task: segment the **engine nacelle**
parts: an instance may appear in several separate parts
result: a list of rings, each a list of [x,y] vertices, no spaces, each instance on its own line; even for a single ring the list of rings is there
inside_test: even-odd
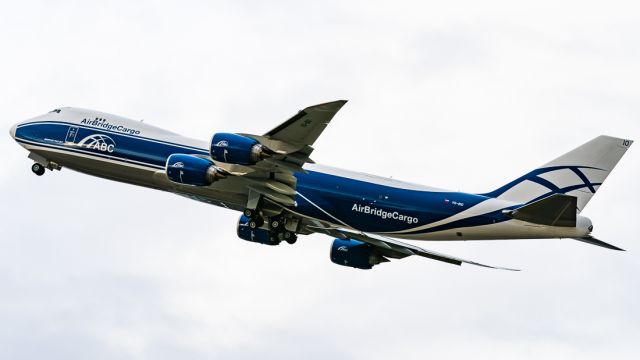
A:
[[[247,165],[251,165],[269,156],[268,150],[256,140],[245,136],[231,133],[215,133],[211,141],[210,154],[214,160],[232,164]]]
[[[245,240],[262,244],[271,245],[277,245],[277,242],[272,241],[272,234],[268,230],[260,228],[255,229],[251,229],[249,225],[249,220],[246,216],[242,215],[241,216],[238,223],[237,232],[238,237]]]
[[[197,186],[205,186],[209,185],[215,181],[225,177],[216,168],[211,160],[191,155],[183,154],[173,154],[168,157],[166,164],[166,172],[167,176],[171,181],[182,184]]]
[[[389,261],[378,253],[374,247],[366,243],[360,241],[348,239],[335,239],[332,244],[330,255],[331,261],[336,264],[361,269],[370,269],[379,263]]]

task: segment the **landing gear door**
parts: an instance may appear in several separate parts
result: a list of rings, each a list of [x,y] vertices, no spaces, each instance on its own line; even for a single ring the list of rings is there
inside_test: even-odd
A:
[[[67,133],[65,141],[65,143],[75,143],[75,139],[78,131],[78,127],[72,126],[70,126]]]

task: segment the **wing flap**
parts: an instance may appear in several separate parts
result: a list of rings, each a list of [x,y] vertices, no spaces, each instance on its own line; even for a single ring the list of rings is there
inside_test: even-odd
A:
[[[254,184],[246,186],[248,189],[265,196],[275,202],[287,206],[292,206],[295,204],[295,200],[290,196],[285,195],[261,185]]]
[[[270,164],[277,168],[281,168],[285,170],[286,171],[294,173],[298,172],[302,173],[306,173],[306,171],[300,166],[298,164],[282,160],[274,159],[269,158],[264,160],[265,162]]]

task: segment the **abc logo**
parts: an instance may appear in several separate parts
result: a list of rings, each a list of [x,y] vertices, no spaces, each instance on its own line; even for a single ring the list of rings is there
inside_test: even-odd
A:
[[[113,139],[106,135],[100,134],[95,134],[86,137],[80,141],[77,145],[85,148],[95,150],[112,153],[115,148],[115,143]]]

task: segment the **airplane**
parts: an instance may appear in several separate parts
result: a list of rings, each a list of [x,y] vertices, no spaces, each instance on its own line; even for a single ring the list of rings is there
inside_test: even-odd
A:
[[[492,191],[476,194],[445,190],[363,173],[318,165],[311,158],[314,143],[347,100],[340,100],[307,107],[263,135],[243,133],[215,133],[209,141],[196,140],[148,124],[101,112],[77,108],[64,107],[14,125],[9,134],[29,152],[28,157],[33,160],[32,171],[39,176],[50,170],[70,169],[98,177],[170,192],[195,200],[242,212],[237,225],[237,234],[241,239],[267,245],[294,244],[299,235],[319,233],[334,237],[330,250],[330,260],[335,264],[360,269],[370,269],[381,263],[414,255],[457,265],[466,264],[509,270],[517,269],[491,266],[428,250],[399,240],[437,240],[441,241],[519,239],[569,238],[614,250],[623,250],[592,236],[592,221],[580,213],[634,141],[626,139],[600,136]]]

